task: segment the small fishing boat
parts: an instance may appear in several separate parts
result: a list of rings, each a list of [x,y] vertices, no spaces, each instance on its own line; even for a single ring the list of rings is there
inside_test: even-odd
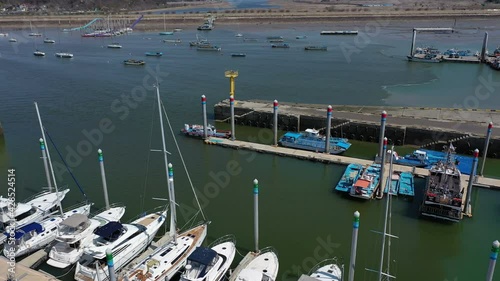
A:
[[[285,43],[281,44],[274,44],[270,46],[273,48],[288,48],[290,47],[289,44]]]
[[[146,56],[150,56],[161,57],[162,56],[162,52],[146,52],[145,54]]]
[[[393,172],[390,182],[388,181],[386,181],[386,185],[383,192],[387,194],[390,188],[390,191],[391,195],[395,195],[397,196],[399,188],[400,182],[400,173],[396,172]]]
[[[166,43],[180,43],[182,42],[181,39],[164,39],[163,42]]]
[[[246,54],[244,53],[232,53],[231,56],[234,57],[246,57]]]
[[[202,40],[194,41],[189,42],[190,47],[195,47],[203,45],[210,45],[210,43],[205,39],[200,39]]]
[[[36,37],[41,37],[42,35],[42,34],[34,32],[30,33],[29,32],[29,36]]]
[[[380,181],[380,176],[381,164],[373,164],[366,167],[363,171],[361,175],[351,188],[350,193],[351,196],[363,199],[370,199],[374,197],[375,192],[379,185]]]
[[[283,37],[281,36],[269,36],[268,35],[267,40],[272,40],[283,39]]]
[[[279,139],[278,143],[280,146],[304,150],[319,152],[324,152],[326,148],[326,136],[320,135],[318,130],[309,128],[302,132],[287,132]],[[347,139],[341,138],[336,138],[330,137],[330,143],[329,154],[340,154],[344,152],[349,149],[351,145]]]
[[[188,257],[184,272],[181,276],[180,281],[218,281],[223,279],[235,256],[236,250],[236,238],[232,235],[227,235],[216,240],[208,247],[199,247]]]
[[[0,37],[7,37],[10,35],[7,33],[0,33]]]
[[[206,44],[202,44],[204,45],[199,45],[197,48],[198,51],[221,51],[221,47],[214,45]]]
[[[55,56],[61,58],[73,58],[73,54],[69,53],[61,52],[57,53],[56,52]]]
[[[282,39],[271,39],[269,40],[268,41],[268,42],[273,43],[281,43],[285,41]]]
[[[127,65],[137,65],[137,66],[141,65],[145,65],[145,62],[143,60],[139,60],[129,59],[128,60],[124,60],[124,64]]]
[[[420,167],[418,168],[423,168],[428,166],[432,164],[429,159],[427,152],[420,150],[416,150],[412,153],[405,156],[399,156],[396,151],[387,150],[387,154],[390,158],[392,154],[392,156],[394,164],[402,165]]]
[[[18,41],[17,40],[17,39],[14,38],[10,38],[8,41],[13,43]]]
[[[212,30],[213,26],[210,24],[206,23],[200,26],[198,26],[197,30],[203,31],[207,31]]]
[[[172,35],[175,33],[173,31],[169,32],[165,31],[164,32],[160,32],[159,35]]]
[[[204,136],[204,126],[202,125],[193,125],[185,124],[184,128],[180,132],[187,136],[203,138]],[[212,137],[224,138],[228,138],[232,135],[230,131],[217,131],[215,127],[212,125],[208,125],[207,128],[207,136]]]
[[[46,55],[45,52],[44,52],[37,50],[33,53],[34,55],[35,56],[42,57]]]
[[[408,172],[402,172],[400,175],[399,183],[399,187],[398,194],[401,195],[413,198],[415,194],[414,193],[414,178],[412,173]]]
[[[176,28],[172,30],[175,32],[180,32],[183,30],[180,28]]]
[[[55,40],[49,38],[45,38],[43,42],[46,43],[55,43]]]
[[[303,49],[308,50],[312,50],[323,51],[327,51],[327,47],[325,46],[307,46]]]
[[[353,184],[356,182],[360,175],[363,167],[359,164],[354,164],[354,163],[348,165],[342,177],[338,183],[335,188],[335,190],[345,192],[349,192]]]
[[[235,37],[239,37],[237,38],[242,37],[244,36],[240,33],[236,34]]]
[[[122,48],[122,44],[121,46],[120,44],[115,42],[116,43],[114,43],[107,45],[107,48],[118,49]]]

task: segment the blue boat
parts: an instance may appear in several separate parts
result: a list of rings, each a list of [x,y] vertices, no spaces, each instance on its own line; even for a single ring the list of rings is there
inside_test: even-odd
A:
[[[145,55],[148,56],[154,56],[158,57],[162,56],[162,52],[146,52]]]
[[[410,197],[414,197],[414,181],[413,174],[409,172],[402,172],[399,177],[399,187],[398,194]]]
[[[352,186],[350,192],[351,196],[367,200],[373,198],[378,187],[380,182],[380,175],[381,165],[375,163],[366,167],[362,172],[361,176],[357,180]]]
[[[424,168],[430,165],[431,163],[426,152],[422,150],[416,150],[411,154],[409,154],[403,157],[398,155],[396,151],[394,151],[388,150],[389,158],[392,153],[392,155],[394,164],[409,166],[413,166],[417,167]]]
[[[345,192],[349,192],[351,188],[352,185],[356,182],[360,175],[363,167],[359,164],[349,164],[346,169],[342,177],[336,186],[335,190]]]
[[[412,166],[429,169],[434,165],[441,161],[442,162],[446,162],[446,153],[444,152],[422,149],[416,150],[411,154],[406,155],[403,157],[399,156],[395,151],[391,153],[390,149],[388,152],[389,158],[392,153],[393,159],[393,163],[400,165]],[[469,175],[472,167],[473,157],[463,155],[455,156],[455,164],[462,174]]]
[[[319,131],[314,129],[307,129],[303,132],[288,132],[279,139],[278,143],[280,146],[304,150],[319,152],[325,152],[325,145],[326,137],[319,134]],[[340,154],[346,151],[351,145],[347,139],[341,138],[336,138],[330,137],[330,149],[329,154]]]
[[[397,195],[400,185],[400,175],[398,172],[394,172],[391,178],[391,181],[386,181],[386,185],[384,189],[384,193],[387,194],[390,186],[390,191],[392,195]]]

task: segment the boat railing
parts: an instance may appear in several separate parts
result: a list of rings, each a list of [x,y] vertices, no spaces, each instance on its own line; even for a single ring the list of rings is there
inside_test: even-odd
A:
[[[118,207],[126,208],[125,204],[124,204],[121,202],[117,202],[109,205],[109,208],[120,208]],[[107,210],[107,207],[104,207],[94,212],[91,212],[90,217],[94,217],[99,214]]]
[[[42,191],[35,194],[20,202],[24,203],[27,203],[32,200],[36,198],[49,193],[49,191],[45,190],[46,191]]]
[[[212,248],[213,246],[221,244],[227,242],[234,242],[232,243],[236,244],[236,238],[233,234],[229,234],[224,236],[223,236],[217,239],[211,243],[208,247],[208,248]]]
[[[67,207],[64,209],[63,210],[65,213],[78,208],[82,207],[86,205],[92,205],[95,203],[86,202],[88,201],[85,201],[78,203],[71,206]]]
[[[163,206],[159,206],[152,209],[145,211],[134,217],[127,222],[129,224],[152,213],[163,212],[164,210],[168,210],[168,205],[167,207]]]
[[[462,218],[462,213],[460,210],[452,209],[442,209],[438,207],[437,207],[422,205],[420,208],[420,212],[423,213],[427,213],[432,214],[438,217],[447,218],[451,218],[459,220]]]
[[[318,269],[327,265],[333,264],[337,265],[340,269],[343,269],[344,263],[344,262],[342,258],[335,257],[333,258],[325,259],[317,264],[309,271],[308,275],[311,275],[318,270]]]
[[[276,256],[278,256],[278,252],[274,247],[270,246],[266,247],[260,250],[259,253],[260,254],[269,253],[267,252],[272,252],[276,254]]]

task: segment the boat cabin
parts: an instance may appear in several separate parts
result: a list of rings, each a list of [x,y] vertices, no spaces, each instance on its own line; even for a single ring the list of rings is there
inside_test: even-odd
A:
[[[94,230],[94,234],[100,236],[98,242],[97,240],[97,244],[105,245],[111,242],[115,241],[126,231],[124,227],[121,223],[117,222],[110,222],[105,225],[97,228]]]
[[[59,228],[59,235],[74,235],[78,234],[82,232],[89,227],[91,223],[86,214],[80,214],[76,213],[61,222]]]
[[[14,220],[19,221],[35,213],[36,212],[36,208],[34,208],[28,204],[21,203],[17,203],[19,204],[16,204],[16,208],[14,214]],[[4,224],[8,225],[11,218],[10,217],[10,212],[9,207],[10,201],[5,200],[7,201],[1,201],[0,204],[0,229],[1,231]]]
[[[203,279],[207,274],[213,267],[217,261],[218,254],[215,250],[208,248],[202,247],[198,247],[188,258],[187,260],[185,276],[181,280],[185,278],[185,280]]]
[[[422,161],[428,160],[427,153],[424,151],[420,150],[416,150],[411,154],[411,158],[413,158]]]
[[[312,129],[306,129],[305,131],[305,135],[308,137],[320,137],[319,132],[318,130]]]
[[[21,244],[22,241],[26,241],[39,234],[40,233],[44,232],[44,230],[43,226],[38,223],[34,222],[29,224],[28,224],[16,230],[13,238],[14,238],[16,242],[15,243],[16,246],[20,244]],[[5,232],[5,234],[8,238],[12,237],[9,232]]]

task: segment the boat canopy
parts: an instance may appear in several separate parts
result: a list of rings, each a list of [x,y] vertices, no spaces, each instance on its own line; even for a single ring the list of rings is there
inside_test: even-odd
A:
[[[113,240],[117,239],[120,235],[123,229],[123,225],[121,223],[117,222],[109,222],[107,224],[97,228],[94,232],[94,234],[98,235],[105,239],[110,241]]]
[[[198,247],[188,258],[189,261],[196,262],[205,265],[210,265],[213,259],[217,256],[217,252],[216,251],[209,248],[202,247]]]
[[[297,139],[302,136],[301,135],[300,133],[292,132],[289,132],[285,133],[284,137],[288,137]]]
[[[88,219],[87,215],[75,213],[66,219],[61,222],[61,225],[64,225],[72,228],[76,228],[82,224],[84,224]]]
[[[368,188],[370,184],[370,181],[369,181],[365,179],[358,179],[354,185],[354,186],[364,188]]]
[[[339,141],[335,142],[335,145],[343,149],[347,150],[351,145],[350,143],[343,141]]]
[[[44,232],[43,231],[43,227],[38,223],[34,222],[29,224],[28,224],[15,231],[15,239],[17,239],[21,238],[25,234],[30,232],[34,230],[35,231],[38,233]],[[10,233],[6,232],[5,231],[5,235],[9,237],[10,237]]]

